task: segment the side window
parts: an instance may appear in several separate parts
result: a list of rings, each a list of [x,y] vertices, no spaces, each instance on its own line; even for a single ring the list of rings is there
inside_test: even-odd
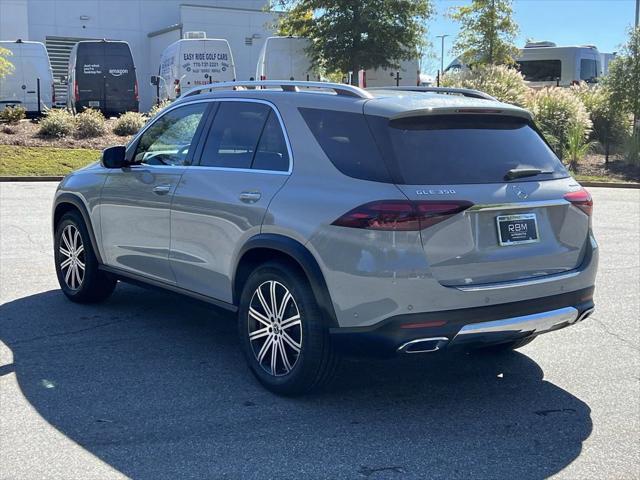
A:
[[[284,135],[276,114],[273,110],[271,110],[259,141],[251,168],[260,170],[287,171],[289,168],[289,156]]]
[[[150,165],[167,165],[176,166],[185,165],[190,151],[195,147],[192,141],[208,104],[204,102],[180,107],[166,113],[144,132],[137,144],[134,156],[134,163],[142,163]]]
[[[337,169],[344,174],[351,177],[365,180],[390,183],[391,181],[387,168],[371,133],[364,114],[307,108],[299,108],[304,120],[318,143],[328,158]]]
[[[208,166],[250,169],[266,121],[271,109],[266,104],[251,102],[234,102],[221,102],[208,134],[201,157],[200,166]]]

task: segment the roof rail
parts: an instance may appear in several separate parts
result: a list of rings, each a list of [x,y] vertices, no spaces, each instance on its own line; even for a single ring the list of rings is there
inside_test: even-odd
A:
[[[299,92],[299,87],[308,88],[333,90],[336,94],[364,99],[372,99],[373,95],[361,88],[346,84],[323,82],[297,81],[263,80],[265,81],[238,81],[213,83],[192,88],[181,95],[182,98],[200,93],[204,91],[209,91],[225,89],[232,89],[236,90],[260,87],[267,88],[280,88],[284,91],[291,92]]]
[[[420,92],[435,93],[454,95],[461,95],[467,97],[494,101],[498,101],[496,98],[477,90],[461,88],[414,86],[391,86],[389,87],[375,87],[367,89],[369,90],[387,90],[410,91]]]

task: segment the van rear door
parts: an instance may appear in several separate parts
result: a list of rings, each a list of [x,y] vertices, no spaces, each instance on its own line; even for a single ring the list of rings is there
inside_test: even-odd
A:
[[[8,59],[14,67],[11,73],[0,79],[0,110],[7,106],[11,106],[20,105],[26,108],[24,104],[25,100],[25,87],[22,66],[22,45],[15,42],[0,42],[0,47],[8,50],[13,53]]]
[[[106,43],[104,47],[104,92],[105,98],[104,109],[106,112],[118,114],[128,111],[137,111],[138,109],[136,78],[135,68],[130,50],[127,44],[123,43]]]
[[[104,60],[104,48],[102,42],[79,42],[77,49],[76,70],[75,75],[77,98],[76,97],[75,109],[79,111],[84,108],[104,109],[104,94],[104,73],[105,69]]]

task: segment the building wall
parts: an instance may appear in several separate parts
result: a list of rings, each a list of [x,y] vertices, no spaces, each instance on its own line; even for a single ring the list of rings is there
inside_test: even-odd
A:
[[[255,49],[259,50],[270,31],[264,27],[273,14],[263,11],[268,5],[268,0],[39,0],[0,0],[0,40],[15,40],[19,33],[21,38],[45,43],[47,36],[86,38],[102,38],[127,41],[130,45],[136,66],[139,84],[142,110],[149,109],[155,99],[155,88],[149,84],[149,77],[157,72],[159,61],[157,52],[160,47],[157,39],[153,45],[149,34],[177,24],[182,26],[181,31],[202,30],[212,37],[227,35],[237,64],[242,70],[242,77],[238,71],[238,78],[245,78],[257,60]],[[244,47],[245,36],[259,35],[252,46]]]
[[[27,40],[29,35],[28,22],[28,15],[27,0],[0,0],[0,40],[13,40],[20,39]]]

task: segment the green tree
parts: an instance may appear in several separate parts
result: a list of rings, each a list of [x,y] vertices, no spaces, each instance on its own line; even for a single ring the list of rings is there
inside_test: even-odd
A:
[[[295,35],[308,38],[312,41],[308,52],[316,66],[329,74],[353,72],[353,81],[357,84],[359,70],[380,67],[398,67],[397,61],[417,58],[421,49],[425,46],[426,22],[431,16],[433,11],[431,0],[281,0],[277,3],[286,11],[279,21],[278,29],[280,35]]]
[[[462,58],[463,62],[468,65],[482,64],[505,65],[514,64],[514,57],[518,54],[518,50],[514,43],[519,28],[512,18],[512,0],[473,0],[471,4],[466,6],[454,7],[449,14],[450,18],[461,24],[461,30],[453,47],[454,53]]]
[[[14,67],[10,61],[6,58],[13,54],[8,50],[0,47],[0,78],[5,76],[12,72]]]
[[[611,101],[614,108],[632,115],[634,128],[632,137],[629,144],[628,156],[631,161],[640,161],[640,26],[629,30],[627,43],[622,48],[619,55],[609,64],[609,74],[604,78],[604,83],[611,93]]]

